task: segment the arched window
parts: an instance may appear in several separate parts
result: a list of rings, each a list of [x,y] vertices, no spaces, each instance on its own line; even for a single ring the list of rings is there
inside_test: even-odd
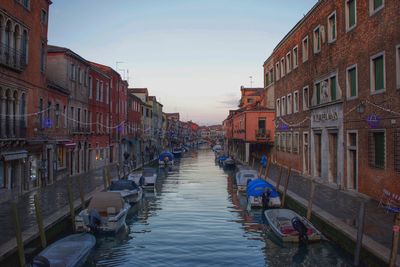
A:
[[[14,29],[13,40],[12,55],[13,65],[18,66],[19,66],[20,50],[21,50],[20,29],[19,25],[16,25]]]
[[[27,30],[24,30],[22,35],[21,52],[21,63],[22,65],[26,65],[27,61],[28,53],[28,34]]]
[[[9,104],[9,102],[11,98],[11,92],[12,91],[8,90],[6,92],[6,103],[5,101],[6,109],[6,130],[7,136],[9,136],[11,132],[10,126],[11,114],[11,108]]]
[[[13,117],[12,115],[13,125],[13,132],[14,134],[17,133],[17,127],[19,127],[19,121],[20,117],[15,116],[18,108],[16,104],[18,100],[18,95],[17,91],[14,91],[13,96],[12,105],[12,111]]]
[[[21,96],[20,105],[20,127],[22,128],[26,128],[26,101],[24,92]]]
[[[5,55],[5,59],[8,64],[10,61],[11,56],[10,53],[11,36],[11,22],[9,19],[6,24],[5,33],[5,39],[4,41],[5,47],[4,51]]]

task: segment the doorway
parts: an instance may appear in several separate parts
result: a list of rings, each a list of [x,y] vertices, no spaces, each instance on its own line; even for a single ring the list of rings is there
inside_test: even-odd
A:
[[[358,144],[357,140],[358,140],[357,132],[349,132],[347,138],[347,159],[348,157],[347,166],[347,185],[349,189],[352,189],[358,191]]]

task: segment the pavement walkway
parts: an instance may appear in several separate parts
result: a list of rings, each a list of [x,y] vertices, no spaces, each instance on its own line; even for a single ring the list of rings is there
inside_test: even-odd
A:
[[[395,214],[387,213],[382,207],[378,207],[378,202],[372,199],[355,192],[344,190],[340,190],[329,185],[323,183],[315,182],[315,191],[313,201],[313,205],[317,206],[340,220],[349,226],[356,229],[358,225],[358,218],[361,202],[365,202],[365,211],[364,234],[368,236],[373,240],[379,243],[390,250],[392,241],[392,230]],[[303,176],[297,172],[292,171],[289,181],[288,190],[308,201],[311,189],[311,179]],[[276,182],[279,176],[280,168],[279,166],[272,164],[267,177]],[[282,174],[280,185],[284,186],[288,170],[284,167]],[[400,247],[398,252],[400,252]]]

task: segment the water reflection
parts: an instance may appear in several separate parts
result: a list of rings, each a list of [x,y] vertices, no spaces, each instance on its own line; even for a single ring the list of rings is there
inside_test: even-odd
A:
[[[234,171],[224,171],[215,165],[213,153],[208,150],[201,150],[188,152],[169,169],[160,169],[155,192],[146,192],[143,201],[131,209],[127,217],[128,230],[115,237],[99,237],[96,249],[85,266],[225,266],[349,266],[349,261],[344,255],[328,242],[302,247],[296,245],[284,244],[270,231],[261,210],[246,211],[247,200],[245,196],[237,191],[233,183]]]

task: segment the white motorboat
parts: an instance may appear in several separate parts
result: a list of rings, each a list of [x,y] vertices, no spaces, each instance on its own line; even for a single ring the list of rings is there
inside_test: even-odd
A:
[[[222,162],[224,163],[222,163],[224,168],[234,168],[236,164],[234,159],[230,157],[227,158],[227,159]]]
[[[271,209],[264,212],[266,218],[273,232],[285,242],[317,241],[321,240],[321,233],[305,218],[299,215],[295,212],[291,210],[287,209]]]
[[[171,152],[167,151],[163,151],[159,156],[159,166],[162,167],[169,166],[174,164],[174,156]]]
[[[156,169],[152,168],[144,168],[143,171],[142,175],[144,180],[143,181],[143,186],[145,189],[148,188],[154,188],[156,183],[157,177],[157,173]]]
[[[128,180],[124,180],[120,180],[112,181],[112,182],[108,190],[108,192],[117,192],[121,194],[125,201],[132,204],[135,203],[139,202],[142,198],[143,192],[142,188],[137,185],[134,181]]]
[[[177,158],[181,157],[184,151],[182,147],[174,147],[172,150],[172,155],[173,153],[174,157],[178,157]]]
[[[135,182],[136,185],[143,186],[143,179],[142,172],[134,172],[129,174],[127,179],[131,181]]]
[[[250,181],[251,181],[258,178],[259,176],[257,172],[257,171],[249,169],[242,169],[236,173],[236,184],[239,192],[240,191],[246,191],[247,185],[249,182]]]
[[[70,235],[55,242],[46,248],[35,257],[32,262],[31,266],[34,267],[50,266],[55,267],[74,267],[81,266],[85,263],[88,256],[96,243],[96,238],[92,234],[86,233],[79,233]]]
[[[97,192],[92,198],[87,209],[82,210],[75,218],[75,227],[76,231],[91,231],[89,230],[104,232],[117,232],[125,225],[125,221],[130,205],[126,202],[124,200],[120,193],[114,192]]]

